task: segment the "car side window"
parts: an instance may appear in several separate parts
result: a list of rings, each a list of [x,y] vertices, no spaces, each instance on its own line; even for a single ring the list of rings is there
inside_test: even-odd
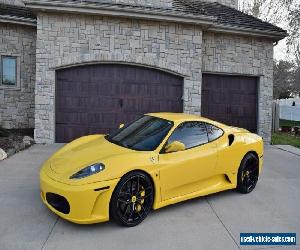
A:
[[[187,149],[195,147],[203,144],[208,143],[208,138],[207,131],[205,123],[201,122],[195,122],[186,122],[179,125],[174,131],[168,140],[168,144],[172,143],[174,141],[179,141],[185,145],[185,149]]]
[[[215,126],[210,124],[206,124],[208,136],[209,141],[213,141],[221,137],[223,134],[224,133],[223,130]]]

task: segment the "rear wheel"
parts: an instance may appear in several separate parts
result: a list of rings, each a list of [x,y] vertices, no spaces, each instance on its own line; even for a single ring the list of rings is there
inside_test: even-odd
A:
[[[123,177],[118,184],[113,193],[112,198],[110,204],[110,213],[113,219],[122,225],[130,227],[135,226],[139,224],[146,218],[152,207],[153,203],[154,192],[152,183],[149,177],[145,174],[141,172],[131,172]]]
[[[239,168],[237,179],[237,191],[244,194],[249,193],[254,189],[257,183],[259,174],[259,161],[256,155],[252,153],[248,153],[243,159]]]

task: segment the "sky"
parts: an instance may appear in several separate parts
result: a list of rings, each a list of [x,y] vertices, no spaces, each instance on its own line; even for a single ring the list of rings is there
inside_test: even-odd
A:
[[[275,47],[274,45],[274,59],[279,60],[286,60],[287,54],[286,49],[287,51],[286,43],[286,39],[284,39],[280,41],[279,42]]]

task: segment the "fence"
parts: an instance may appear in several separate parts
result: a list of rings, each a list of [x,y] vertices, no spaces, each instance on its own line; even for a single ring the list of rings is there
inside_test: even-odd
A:
[[[300,98],[288,98],[290,99],[285,99],[275,100],[275,103],[279,105],[279,119],[282,119],[294,121],[300,121]]]
[[[282,119],[294,121],[300,121],[300,104],[297,108],[297,106],[279,105],[280,106],[279,111],[279,118]]]
[[[298,96],[298,98],[294,98],[282,99],[278,99],[273,101],[277,103],[280,105],[285,105],[292,106],[294,102],[296,106],[300,106],[300,99]]]
[[[274,131],[278,131],[279,129],[279,104],[275,102],[273,102],[272,105],[272,129],[273,133]]]
[[[273,101],[272,108],[272,131],[278,131],[279,127],[279,120],[281,119],[293,121],[300,121],[300,98],[291,98],[287,99],[281,99]]]

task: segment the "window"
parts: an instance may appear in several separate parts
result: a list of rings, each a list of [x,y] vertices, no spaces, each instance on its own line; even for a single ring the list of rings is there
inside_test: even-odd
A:
[[[207,128],[207,130],[209,141],[213,141],[217,139],[223,135],[223,130],[217,127],[210,124],[206,124]]]
[[[17,84],[17,59],[16,57],[8,56],[2,56],[1,69],[1,81],[2,85],[12,86],[16,86]]]
[[[169,144],[174,141],[179,141],[184,144],[186,149],[187,149],[198,146],[203,144],[208,143],[208,139],[206,127],[205,123],[201,122],[185,122],[178,126],[169,138],[168,143]]]
[[[173,126],[173,122],[156,117],[146,115],[137,120],[121,129],[110,135],[106,136],[106,139],[111,142],[126,148],[142,151],[151,151],[156,149],[160,144],[165,137]]]

